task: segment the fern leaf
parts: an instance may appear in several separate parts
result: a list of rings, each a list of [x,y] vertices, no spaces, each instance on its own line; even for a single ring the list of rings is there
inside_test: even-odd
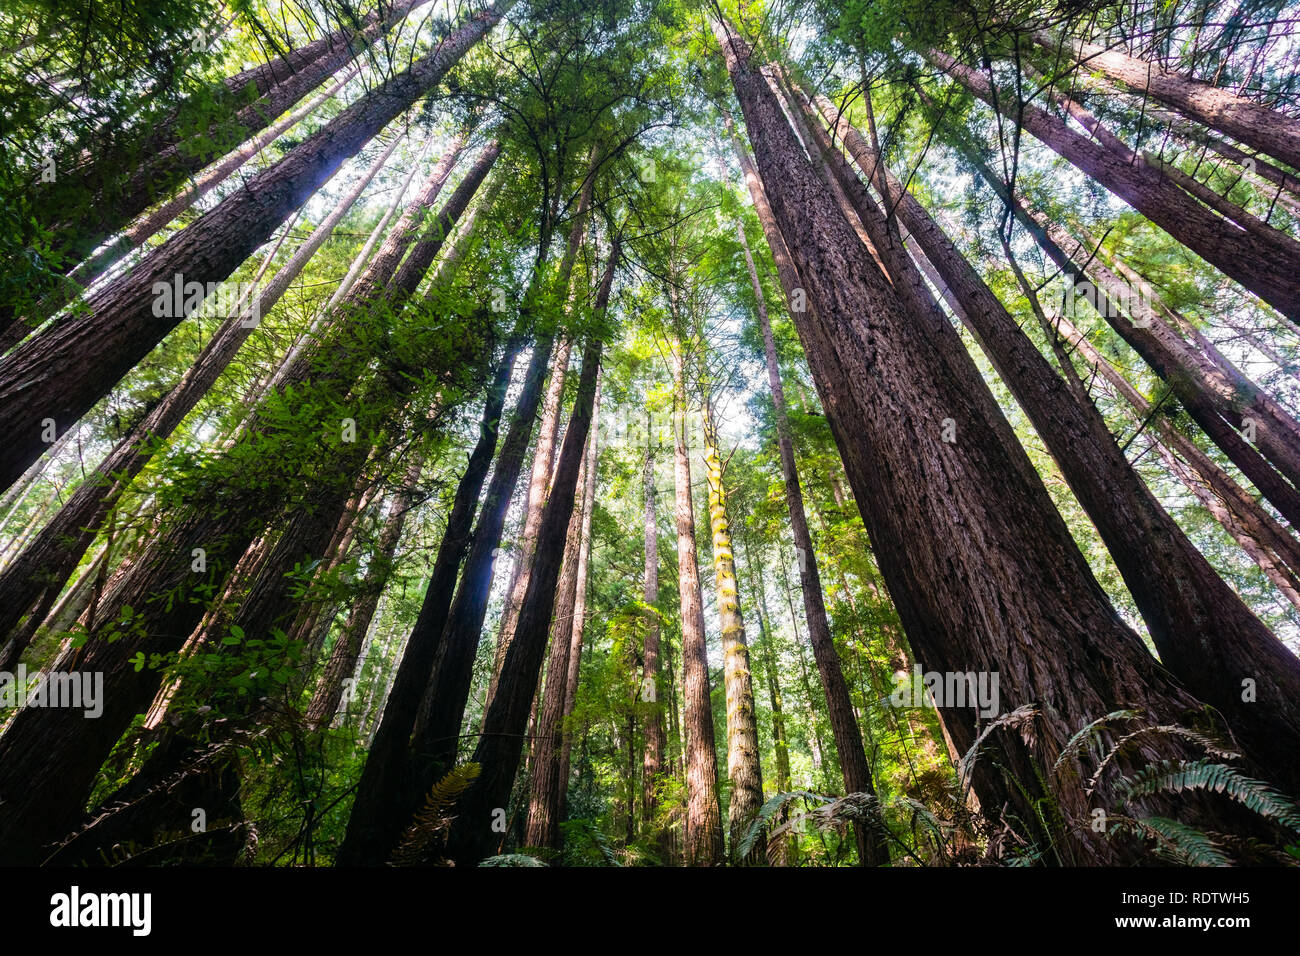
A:
[[[416,814],[391,858],[391,864],[398,866],[412,865],[419,862],[430,842],[447,828],[451,821],[448,811],[459,797],[480,774],[480,765],[472,762],[455,767],[434,784],[427,795],[422,807]]]
[[[1129,777],[1122,778],[1116,785],[1124,800],[1131,800],[1145,795],[1167,792],[1179,793],[1185,790],[1208,790],[1225,795],[1266,819],[1300,833],[1300,808],[1266,783],[1246,776],[1226,765],[1207,761],[1165,760],[1146,766]]]
[[[482,867],[547,867],[546,863],[535,857],[518,853],[496,855],[482,860],[478,865]]]

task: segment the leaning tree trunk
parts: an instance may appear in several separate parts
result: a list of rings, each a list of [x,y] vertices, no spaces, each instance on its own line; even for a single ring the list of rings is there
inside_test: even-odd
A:
[[[409,404],[422,379],[413,375],[398,375],[401,366],[392,365],[381,374],[364,377],[369,365],[364,308],[384,322],[401,310],[414,293],[444,241],[495,163],[500,148],[495,142],[488,145],[429,228],[419,236],[425,208],[437,194],[459,152],[459,143],[454,144],[433,171],[398,230],[385,244],[347,303],[355,308],[358,330],[332,341],[328,355],[314,357],[329,364],[328,373],[316,376],[315,389],[301,389],[308,373],[292,378],[300,390],[287,393],[293,399],[345,401],[361,435],[377,435]],[[241,633],[256,636],[272,634],[277,627],[289,627],[300,608],[293,570],[320,562],[369,460],[376,439],[325,443],[326,463],[313,471],[312,486],[300,497],[291,493],[286,501],[284,527],[229,613],[211,613],[195,638],[213,646]],[[263,695],[239,696],[220,685],[208,697],[222,717],[220,724],[208,724],[201,711],[163,734],[171,762],[151,761],[139,773],[151,784],[159,781],[153,775],[181,771],[189,753],[197,756],[210,741],[224,741],[244,723],[266,718]],[[461,342],[448,347],[436,337],[431,345],[416,343],[411,348],[423,368],[450,369],[469,367],[473,361]],[[232,548],[257,524],[233,508],[229,519],[244,519],[239,525],[218,521],[217,549]],[[405,248],[410,250],[380,295],[382,276],[389,274]],[[225,792],[213,792],[207,808],[220,813]],[[269,437],[270,429],[261,421],[250,442]],[[260,482],[256,488],[263,506],[275,503]],[[167,829],[168,820],[150,822],[155,829]],[[381,338],[386,342],[392,327],[386,324]],[[311,366],[312,356],[306,356],[303,367]],[[309,444],[320,443],[316,436],[308,437]],[[203,693],[201,685],[190,692]]]
[[[519,476],[540,401],[552,343],[551,335],[542,335],[535,344],[511,425],[506,435],[477,522],[462,578],[451,607],[411,740],[413,790],[408,795],[413,802],[454,764],[459,747],[459,736],[472,680],[472,669],[490,593],[493,568],[509,503]]]
[[[392,497],[375,549],[369,560],[366,577],[361,586],[361,592],[340,632],[305,714],[308,725],[316,729],[327,726],[334,718],[344,694],[344,681],[352,676],[385,586],[391,573],[398,544],[405,526],[406,517],[413,504],[415,486],[422,470],[423,457],[412,452],[412,459],[400,488]]]
[[[588,585],[597,472],[596,461],[597,447],[594,442],[589,444],[584,498],[590,504],[584,511],[582,534],[578,560],[572,628],[566,680],[565,705],[562,722],[562,733],[559,762],[558,819],[563,820],[567,817],[567,798],[573,737],[573,729],[569,722],[577,701],[586,616]]]
[[[344,30],[330,36],[318,56],[274,82],[260,99],[217,121],[198,136],[165,143],[152,136],[137,170],[123,182],[102,182],[102,188],[86,193],[94,198],[72,216],[65,216],[52,225],[66,241],[56,244],[55,251],[66,257],[68,266],[85,257],[111,235],[123,229],[146,210],[216,158],[249,140],[330,78],[400,21],[415,4],[408,1],[397,4],[386,18],[373,17],[361,31]],[[84,183],[74,179],[69,185],[85,189]]]
[[[1070,129],[1064,120],[1030,103],[1013,108],[995,95],[987,78],[939,51],[926,51],[927,58],[968,90],[987,103],[996,103],[1027,131],[1120,198],[1164,231],[1295,322],[1300,325],[1300,288],[1293,279],[1300,271],[1300,243],[1265,242],[1200,204],[1113,136],[1106,135],[1106,146]],[[1090,129],[1099,136],[1105,135],[1104,129],[1095,122]]]
[[[1078,265],[1066,248],[1080,246],[1063,227],[1025,210],[986,163],[967,153],[982,177],[1073,286],[1096,298],[1096,310],[1168,385],[1200,427],[1291,525],[1300,527],[1300,491],[1285,480],[1260,452],[1246,441],[1237,428],[1223,413],[1229,410],[1204,388],[1198,387],[1196,369],[1186,361],[1187,346],[1171,331],[1156,324],[1153,317],[1145,328],[1125,319],[1118,302],[1133,299],[1124,283],[1090,253],[1088,271]]]
[[[335,858],[338,865],[382,865],[405,825],[404,787],[407,770],[408,745],[420,703],[438,649],[460,566],[470,544],[474,510],[494,455],[502,410],[520,344],[517,339],[508,342],[485,398],[478,439],[460,479],[419,614],[411,632],[389,690],[380,723],[372,738],[343,841]]]
[[[550,379],[543,403],[527,488],[523,503],[523,525],[517,546],[513,569],[499,627],[493,667],[485,700],[490,701],[494,694],[501,667],[514,631],[535,552],[538,527],[551,481],[562,410],[561,406],[571,353],[572,339],[564,334],[556,343],[552,354]],[[583,232],[579,224],[570,235],[570,248],[575,250]]]
[[[397,140],[374,161],[358,182],[318,226],[250,305],[226,321],[167,396],[105,457],[92,476],[85,480],[56,516],[17,561],[0,573],[0,636],[11,635],[0,658],[0,669],[6,669],[20,655],[41,619],[86,551],[105,515],[152,456],[154,446],[166,440],[213,385],[258,324],[261,316],[270,311],[369,184],[395,148]],[[21,616],[30,609],[27,623],[18,634],[10,634]]]
[[[1048,795],[1063,822],[1056,846],[1062,860],[1117,861],[1137,852],[1089,830],[1093,801],[1074,774],[1052,774],[1052,765],[1072,736],[1092,721],[1129,707],[1161,724],[1193,719],[1202,706],[1168,676],[1116,613],[1095,579],[956,332],[945,320],[933,327],[907,314],[826,190],[816,179],[771,91],[749,64],[749,48],[732,28],[715,26],[773,212],[803,281],[813,310],[795,319],[876,556],[918,659],[928,672],[999,675],[999,705],[977,708],[958,698],[939,701],[959,748],[968,749],[987,731],[981,747],[998,750],[999,773],[977,761],[973,780],[984,807],[1009,807],[1027,829],[1036,818],[1035,801]],[[1189,822],[1234,827],[1237,821],[1204,801],[1183,800],[1178,811]],[[1145,742],[1141,758],[1180,757],[1192,751],[1169,739]],[[994,727],[988,721],[995,709],[1007,721],[1033,720],[1032,750],[1011,726]]]
[[[1218,87],[1168,71],[1157,65],[1128,55],[1121,51],[1067,38],[1060,41],[1044,31],[1035,33],[1035,39],[1048,51],[1074,57],[1078,66],[1088,71],[1098,71],[1136,93],[1157,100],[1204,126],[1230,136],[1246,146],[1272,156],[1295,169],[1300,170],[1300,120]]]
[[[32,325],[53,315],[58,309],[80,295],[122,258],[141,246],[243,166],[247,161],[338,93],[355,74],[352,70],[335,84],[230,153],[165,203],[143,215],[105,248],[97,252],[68,273],[66,282],[43,298],[25,317],[27,325]],[[13,343],[0,336],[0,352]]]
[[[1130,414],[1136,426],[1148,421],[1157,434],[1156,444],[1163,460],[1224,528],[1234,538],[1287,599],[1300,611],[1300,552],[1295,539],[1282,529],[1266,510],[1193,442],[1162,417],[1153,413],[1152,406],[1086,338],[1062,317],[1055,320],[1064,339],[1076,348],[1090,366],[1099,372],[1130,407]]]
[[[47,420],[53,420],[59,433],[71,426],[183,320],[188,311],[176,302],[170,316],[154,315],[159,303],[154,283],[167,287],[180,274],[185,282],[222,282],[299,206],[353,154],[439,80],[500,18],[501,10],[493,8],[478,13],[404,73],[381,84],[276,164],[257,176],[190,227],[184,229],[123,277],[87,300],[87,314],[68,317],[13,351],[0,368],[0,432],[9,438],[0,451],[0,487],[5,488],[45,450],[42,435]]]
[[[874,784],[848,688],[830,630],[818,564],[811,537],[793,449],[793,441],[768,310],[742,225],[738,230],[754,290],[763,337],[768,380],[774,406],[785,494],[795,546],[799,555],[801,591],[810,640],[827,702],[828,713],[847,792],[875,794]],[[756,214],[761,222],[789,305],[802,285],[777,226],[756,170],[745,147],[737,141],[733,142]],[[865,824],[854,827],[860,862],[865,866],[889,863],[888,849],[876,829]]]
[[[295,455],[259,461],[254,490],[238,487],[242,471],[228,453],[203,503],[172,519],[106,596],[88,640],[64,661],[66,671],[104,673],[104,709],[99,719],[83,723],[80,712],[64,709],[22,710],[0,740],[0,858],[6,862],[32,861],[43,845],[61,836],[76,820],[100,766],[135,714],[148,705],[159,685],[160,670],[133,665],[134,654],[167,656],[177,651],[203,616],[209,588],[220,586],[242,554],[282,506],[296,504],[270,563],[278,563],[295,547],[319,551],[327,542],[369,455],[368,442],[324,442],[316,432],[302,437]],[[349,393],[370,364],[363,329],[367,322],[349,323],[315,361],[304,361],[301,373],[290,377],[296,397],[308,399]],[[489,147],[446,204],[432,232],[417,243],[385,293],[380,310],[384,316],[401,308],[496,158],[497,144]],[[265,633],[288,601],[289,581],[261,573],[232,620],[250,634]],[[358,403],[357,434],[381,430],[385,419],[407,404],[419,378],[408,375],[396,377],[399,384],[365,390],[374,401]],[[317,479],[303,497],[295,500],[294,490],[301,467],[311,468]],[[436,367],[455,368],[467,362],[466,355],[442,356],[435,353],[426,357]],[[274,425],[261,422],[245,447],[274,430]],[[369,289],[362,301],[372,306],[375,291],[363,282],[356,289]],[[125,635],[121,626],[125,608],[133,626]],[[152,598],[167,591],[173,599],[163,603]],[[212,500],[225,500],[225,508],[210,507]],[[50,741],[67,742],[51,751]]]
[[[723,465],[711,402],[706,398],[703,408],[704,458],[707,470],[708,500],[718,610],[723,651],[728,747],[728,774],[731,786],[728,820],[732,858],[735,863],[759,863],[765,860],[766,841],[761,837],[754,842],[752,852],[742,860],[736,856],[737,848],[745,839],[763,804],[763,794],[757,724],[749,651],[740,603],[725,489],[723,485]]]
[[[472,865],[492,853],[504,836],[495,825],[495,818],[504,813],[519,764],[531,705],[535,696],[554,608],[555,591],[568,530],[572,520],[577,481],[592,420],[603,343],[594,333],[583,348],[580,382],[538,534],[537,555],[513,640],[508,650],[495,697],[490,701],[482,733],[472,759],[482,770],[460,798],[448,841],[448,855],[459,865]],[[597,315],[604,314],[620,256],[620,239],[615,235],[595,307]],[[556,673],[552,682],[563,687],[564,674]]]
[[[836,127],[864,170],[873,170],[877,187],[962,306],[963,319],[1035,428],[1106,545],[1146,623],[1163,663],[1199,698],[1219,708],[1264,773],[1300,793],[1300,774],[1283,755],[1300,746],[1300,660],[1282,645],[1208,563],[1130,465],[1095,406],[1071,390],[918,201],[893,177],[866,140],[841,117]],[[1257,681],[1258,699],[1242,701],[1242,680],[1248,677]],[[830,103],[821,104],[828,121],[836,122]]]
[[[565,382],[573,343],[568,335],[562,335],[556,345],[529,481],[524,500],[524,523],[499,629],[493,667],[485,700],[490,702],[513,634],[528,582],[541,515],[551,483]],[[569,288],[573,269],[582,241],[591,199],[598,153],[593,151],[557,277],[557,287],[568,291],[571,308],[577,291]]]

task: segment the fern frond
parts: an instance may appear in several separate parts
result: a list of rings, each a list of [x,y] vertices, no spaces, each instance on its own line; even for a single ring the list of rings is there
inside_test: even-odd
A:
[[[1029,722],[1039,713],[1035,705],[1025,704],[1010,712],[999,717],[987,725],[958,764],[958,776],[963,793],[968,789],[970,774],[986,739],[996,730],[1002,727],[1017,729]]]
[[[458,798],[478,776],[481,769],[479,764],[470,762],[453,768],[432,786],[421,808],[416,814],[391,857],[390,864],[397,866],[413,865],[419,862],[430,842],[448,828],[452,818],[447,813]]]
[[[736,852],[737,859],[747,859],[752,852],[759,836],[786,803],[800,798],[809,799],[823,803],[829,803],[833,799],[812,792],[800,790],[786,793],[777,793],[766,801],[750,825]],[[775,838],[778,832],[774,830],[770,837]]]
[[[1139,729],[1121,737],[1104,757],[1090,779],[1087,789],[1089,793],[1094,792],[1105,770],[1114,763],[1122,750],[1135,740],[1150,735],[1178,736],[1198,743],[1208,754],[1221,760],[1231,760],[1240,758],[1240,754],[1223,748],[1219,741],[1206,735],[1178,725],[1157,725]]]
[[[1178,793],[1187,790],[1208,790],[1225,795],[1270,821],[1300,833],[1300,808],[1266,783],[1246,776],[1226,765],[1207,761],[1164,760],[1145,766],[1131,776],[1117,780],[1117,790],[1124,801],[1164,792]]]
[[[1069,739],[1052,767],[1052,773],[1056,775],[1064,761],[1076,755],[1084,743],[1095,743],[1099,739],[1102,726],[1112,721],[1132,719],[1139,717],[1140,713],[1134,710],[1123,709],[1111,712],[1087,724]]]
[[[546,863],[532,856],[518,853],[497,855],[484,859],[478,865],[482,867],[547,867]]]
[[[1177,863],[1190,866],[1228,866],[1231,862],[1212,837],[1208,834],[1178,821],[1153,815],[1135,821],[1139,827],[1157,837],[1157,852]]]

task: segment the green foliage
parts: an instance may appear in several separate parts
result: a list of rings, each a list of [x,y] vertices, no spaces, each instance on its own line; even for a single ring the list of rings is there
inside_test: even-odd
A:
[[[459,797],[480,774],[481,766],[471,762],[454,767],[433,785],[393,853],[391,863],[397,866],[411,865],[418,862],[431,852],[431,843],[446,834],[453,818],[449,813]]]

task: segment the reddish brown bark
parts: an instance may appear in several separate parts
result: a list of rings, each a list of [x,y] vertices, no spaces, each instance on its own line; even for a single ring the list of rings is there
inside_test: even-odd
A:
[[[1085,71],[1099,71],[1138,94],[1150,97],[1171,107],[1190,119],[1232,137],[1245,145],[1274,157],[1296,169],[1300,169],[1300,120],[1223,89],[1164,69],[1158,65],[1130,56],[1118,49],[1107,49],[1096,44],[1070,39],[1059,41],[1046,32],[1038,32],[1034,38],[1049,51],[1069,57]]]
[[[156,316],[154,283],[171,283],[179,273],[186,282],[222,282],[299,206],[353,154],[442,77],[500,18],[499,10],[479,12],[405,72],[382,83],[277,163],[257,176],[197,222],[175,235],[128,274],[87,300],[87,314],[67,317],[9,354],[0,370],[0,432],[9,438],[0,450],[0,487],[8,487],[44,450],[42,420],[54,419],[59,434],[75,422],[185,317],[181,308],[170,309],[172,316]]]
[[[691,491],[691,475],[686,426],[687,409],[683,347],[679,338],[672,343],[674,398],[676,521],[679,594],[683,651],[684,721],[686,736],[686,774],[688,795],[684,852],[687,866],[711,866],[721,863],[725,854],[719,801],[715,746],[705,628],[695,537],[695,519]]]
[[[827,708],[847,792],[875,794],[875,788],[849,692],[831,634],[817,560],[807,520],[794,452],[784,393],[767,306],[742,226],[740,232],[763,336],[769,386],[773,399],[786,501],[799,562],[801,591],[810,640],[827,703]],[[742,144],[735,142],[736,152],[756,212],[775,262],[787,303],[794,299],[794,290],[803,286],[776,223],[752,160]],[[877,865],[889,862],[888,848],[873,829],[863,826],[854,829],[861,864]]]
[[[493,819],[504,812],[520,761],[529,712],[536,690],[554,610],[555,592],[566,539],[574,510],[578,475],[591,426],[603,344],[597,335],[590,336],[584,347],[578,389],[538,534],[537,554],[514,637],[508,650],[495,696],[489,704],[482,735],[471,759],[483,769],[461,798],[449,839],[448,854],[459,865],[471,865],[494,852],[504,837],[493,825]],[[620,255],[619,238],[614,238],[595,308],[598,315],[605,310]],[[558,686],[564,678],[556,673],[555,681]]]
[[[1106,140],[1104,145],[1070,129],[1062,119],[1031,103],[1014,107],[995,96],[987,77],[941,52],[928,50],[926,57],[984,102],[996,103],[1030,133],[1196,253],[1295,322],[1300,324],[1300,290],[1293,277],[1300,273],[1300,253],[1280,244],[1263,241],[1204,207],[1098,124],[1093,122],[1090,131]]]
[[[531,766],[531,789],[524,842],[525,846],[558,849],[560,845],[560,790],[567,786],[567,779],[561,777],[563,724],[567,704],[569,661],[573,649],[574,617],[583,536],[587,510],[594,507],[594,500],[585,492],[591,485],[588,476],[595,465],[597,431],[593,429],[588,439],[588,450],[578,474],[577,487],[581,490],[567,532],[554,612],[551,624],[550,649],[536,731],[532,736]],[[599,388],[593,402],[592,421],[598,422]]]
[[[796,263],[815,311],[794,317],[877,559],[917,657],[927,672],[999,674],[999,713],[1034,704],[1033,750],[1014,732],[999,728],[984,743],[996,747],[1001,770],[974,767],[974,784],[984,806],[995,812],[1009,804],[1021,821],[1034,820],[1033,792],[1043,785],[1066,821],[1056,845],[1063,861],[1124,860],[1126,849],[1086,828],[1091,801],[1077,781],[1049,771],[1056,754],[1082,726],[1120,707],[1130,707],[1161,722],[1191,720],[1201,705],[1165,673],[1110,606],[957,334],[947,323],[932,329],[906,312],[803,156],[776,100],[749,63],[749,49],[733,30],[716,27],[773,214]],[[969,748],[983,725],[974,708],[945,699],[946,724],[960,749]],[[1187,800],[1177,810],[1187,820],[1232,825],[1199,802]],[[1174,742],[1151,741],[1143,759],[1186,752]],[[1029,792],[1007,788],[1007,773]]]
[[[249,634],[265,637],[279,616],[294,609],[290,580],[265,569],[292,567],[296,558],[316,559],[329,539],[370,453],[368,441],[337,444],[312,435],[303,437],[306,466],[298,460],[286,476],[279,461],[264,461],[256,493],[241,493],[229,474],[218,478],[200,503],[171,519],[105,596],[87,642],[64,663],[67,671],[103,672],[105,707],[99,719],[84,720],[80,711],[53,709],[21,711],[0,740],[0,858],[7,862],[34,861],[43,845],[63,835],[76,820],[99,767],[136,713],[148,706],[159,684],[160,670],[132,664],[134,653],[167,655],[177,651],[205,614],[209,587],[221,584],[272,516],[290,504],[289,517],[265,565],[231,618]],[[439,216],[438,228],[415,243],[398,276],[404,283],[387,287],[382,314],[401,308],[436,252],[448,229],[462,213],[495,160],[498,147],[492,144],[457,188]],[[296,386],[313,385],[347,394],[370,365],[362,322],[342,325],[349,335],[333,338],[322,355],[325,371],[310,360],[290,381]],[[364,390],[373,401],[363,405],[375,430],[405,405],[419,379],[407,376]],[[430,353],[426,357],[433,367],[463,365],[470,356]],[[315,480],[306,492],[295,498],[301,466],[312,468]],[[117,623],[126,607],[134,608],[134,626],[124,635]],[[249,442],[275,427],[259,420]],[[193,564],[195,549],[203,549],[204,569],[196,571]],[[50,740],[67,742],[51,752]],[[358,436],[366,434],[364,420],[359,422]]]
[[[1285,755],[1300,744],[1300,661],[1277,640],[1203,557],[1131,467],[1094,405],[1068,387],[994,294],[915,198],[895,179],[861,135],[839,116],[836,127],[864,170],[873,170],[877,187],[963,307],[962,316],[1047,447],[1107,547],[1147,625],[1163,663],[1199,698],[1217,707],[1263,769],[1288,788],[1300,792],[1300,774],[1291,774]],[[1242,701],[1242,681],[1248,678],[1260,685],[1258,700]],[[1152,332],[1157,321],[1172,339],[1178,339],[1158,317],[1152,317]],[[821,105],[829,121],[837,121],[831,104]]]

